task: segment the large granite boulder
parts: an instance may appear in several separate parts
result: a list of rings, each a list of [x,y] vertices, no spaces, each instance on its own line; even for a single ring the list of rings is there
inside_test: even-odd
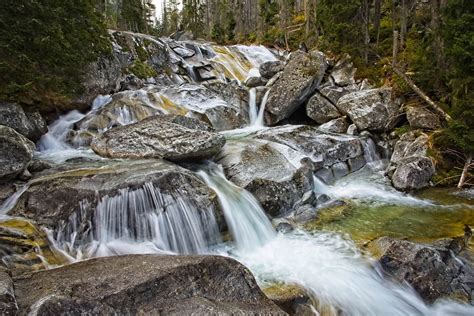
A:
[[[306,112],[309,117],[319,124],[324,124],[343,115],[339,111],[335,106],[333,102],[320,92],[316,92],[309,100],[306,106]]]
[[[347,115],[360,131],[364,130],[375,131],[389,131],[394,127],[399,117],[399,105],[391,99],[391,89],[385,88],[376,89],[364,90],[348,94],[342,97],[337,101],[336,106],[343,114]]]
[[[284,70],[284,64],[280,61],[269,61],[260,65],[260,66],[259,70],[260,74],[263,78],[270,79],[280,72]]]
[[[55,269],[43,271],[14,278],[15,292],[20,313],[26,314],[34,312],[39,315],[90,314],[127,314],[194,315],[198,314],[279,315],[286,314],[262,293],[249,270],[233,259],[214,256],[169,256],[136,255],[130,256],[101,258],[85,261]]]
[[[13,282],[11,277],[8,271],[4,268],[0,266],[0,314],[8,316],[11,315],[18,315],[18,309],[14,293]]]
[[[346,117],[340,117],[327,122],[319,126],[319,130],[330,133],[336,133],[341,134],[346,132],[350,124],[349,123]]]
[[[392,181],[394,187],[400,190],[415,190],[424,188],[428,186],[430,181],[436,170],[433,163],[431,159],[427,157],[409,157],[401,160],[394,173],[393,172]]]
[[[356,82],[354,77],[357,69],[353,65],[351,58],[347,53],[343,58],[341,58],[331,70],[330,76],[333,82],[338,86],[343,87],[347,86],[354,85]]]
[[[403,134],[395,145],[391,160],[390,166],[388,171],[388,175],[391,176],[394,187],[400,190],[405,190],[420,189],[429,186],[430,180],[435,173],[435,166],[431,158],[428,157],[429,139],[427,135],[418,131],[413,131]]]
[[[41,175],[31,181],[27,189],[8,212],[9,215],[24,217],[34,221],[39,225],[51,229],[57,246],[74,255],[77,249],[87,250],[96,242],[111,242],[115,240],[125,240],[142,243],[146,241],[158,247],[185,253],[194,253],[214,240],[213,229],[218,231],[225,223],[219,211],[216,194],[200,179],[192,172],[167,162],[159,160],[139,161],[108,161],[70,163],[44,171]],[[164,219],[175,225],[173,230],[157,226]],[[183,237],[184,243],[180,244],[173,243],[169,244],[166,240],[175,241]],[[201,235],[200,244],[183,248],[196,242],[196,237]],[[177,236],[178,228],[183,235]],[[96,249],[89,250],[93,255]]]
[[[165,120],[159,116],[154,116],[136,123],[111,129],[94,139],[91,145],[92,149],[98,154],[105,157],[142,159],[151,158],[161,158],[174,161],[178,161],[206,159],[210,158],[217,154],[225,144],[225,137],[216,133],[199,130],[194,130]]]
[[[280,77],[271,88],[266,106],[266,121],[268,125],[273,125],[293,114],[302,104],[304,104],[313,93],[321,82],[327,68],[327,62],[323,53],[316,51],[308,53],[297,51],[292,53],[288,62]]]
[[[422,107],[412,106],[408,108],[406,113],[408,121],[411,127],[415,129],[432,130],[441,128],[441,124],[440,119],[437,115]]]
[[[312,180],[311,173],[302,167],[299,160],[306,157],[289,147],[273,142],[256,139],[248,139],[246,140],[233,140],[228,142],[218,157],[218,163],[223,166],[227,177],[230,181],[252,193],[257,199],[268,214],[272,216],[279,216],[291,210],[302,197],[305,192],[311,191]]]
[[[255,137],[261,139],[272,141],[287,146],[305,156],[316,162],[320,162],[319,167],[330,167],[341,162],[348,163],[353,159],[363,158],[364,153],[362,145],[362,138],[346,135],[338,135],[324,132],[314,126],[294,125],[289,125],[263,130],[257,133]]]
[[[469,239],[469,235],[462,237],[457,237],[452,239],[442,240],[433,244],[420,244],[404,240],[395,239],[387,237],[383,237],[375,241],[376,246],[382,255],[379,260],[382,267],[386,272],[399,282],[406,282],[410,284],[421,297],[431,303],[437,299],[448,296],[466,301],[471,301],[474,288],[474,267],[466,260],[459,256],[466,247]]]
[[[34,143],[10,127],[0,125],[0,182],[3,182],[11,180],[22,174],[27,169],[28,165],[33,158],[33,154],[36,148]]]
[[[38,141],[41,137],[44,134],[48,131],[47,124],[39,112],[25,112],[21,106],[15,103],[10,103],[0,102],[0,125],[8,126],[24,136],[34,142]]]

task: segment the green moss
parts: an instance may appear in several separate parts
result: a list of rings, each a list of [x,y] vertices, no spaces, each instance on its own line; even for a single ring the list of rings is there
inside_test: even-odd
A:
[[[150,66],[150,65],[145,62],[143,62],[140,60],[136,60],[132,65],[128,67],[127,72],[132,73],[138,77],[139,78],[144,79],[152,77],[155,77],[157,74],[156,70]]]
[[[404,125],[400,127],[394,129],[395,134],[399,137],[400,137],[410,131],[411,131],[411,129],[410,125]]]
[[[145,62],[147,61],[149,57],[149,53],[140,45],[135,45],[135,49],[139,60],[143,62]]]

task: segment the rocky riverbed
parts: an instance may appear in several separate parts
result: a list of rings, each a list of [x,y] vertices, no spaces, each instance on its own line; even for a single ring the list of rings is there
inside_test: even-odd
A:
[[[320,51],[286,53],[259,46],[222,46],[194,41],[178,41],[139,34],[110,31],[114,51],[90,66],[83,82],[87,89],[76,101],[78,109],[49,120],[49,127],[41,114],[11,103],[0,103],[0,254],[3,264],[0,271],[0,311],[4,314],[142,314],[304,314],[343,315],[472,314],[473,275],[470,226],[474,226],[474,198],[471,192],[429,188],[437,168],[430,156],[430,132],[444,123],[433,113],[421,107],[405,107],[405,101],[388,87],[377,87],[357,78],[349,56],[334,60]]]

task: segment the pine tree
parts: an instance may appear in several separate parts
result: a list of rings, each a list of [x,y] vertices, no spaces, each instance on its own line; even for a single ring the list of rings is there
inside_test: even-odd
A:
[[[100,55],[110,52],[110,44],[105,26],[101,15],[96,10],[96,1],[90,0],[67,1],[61,0],[45,0],[29,1],[1,0],[0,5],[0,99],[19,101],[30,104],[46,105],[59,103],[79,92],[81,88],[78,82],[84,68],[91,62],[96,60]]]

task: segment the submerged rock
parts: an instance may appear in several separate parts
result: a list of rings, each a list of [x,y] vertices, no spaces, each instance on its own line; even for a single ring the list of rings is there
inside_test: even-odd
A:
[[[174,161],[197,160],[210,158],[217,154],[225,144],[225,139],[222,135],[210,132],[199,130],[193,130],[180,125],[168,122],[159,116],[155,116],[130,125],[118,127],[107,131],[93,140],[91,147],[98,154],[105,157],[142,159],[151,158],[161,158]]]
[[[39,112],[25,112],[21,106],[15,103],[10,103],[0,102],[0,125],[6,126],[11,128],[15,130],[27,138],[34,142],[38,141],[44,133],[45,134],[48,130],[46,122]]]
[[[381,88],[377,89],[364,90],[348,94],[340,98],[337,103],[336,106],[343,114],[348,115],[352,122],[356,125],[359,130],[380,131],[390,131],[398,120],[399,110],[399,105],[391,99],[391,89]]]
[[[6,126],[0,125],[0,183],[11,180],[22,174],[27,169],[28,165],[32,159],[35,148],[35,144],[28,139],[11,128]]]
[[[404,240],[400,240],[387,237],[383,237],[374,241],[382,255],[379,261],[383,269],[399,282],[408,282],[418,293],[421,297],[431,303],[437,299],[448,296],[466,301],[471,300],[474,289],[474,267],[466,261],[459,257],[460,252],[467,247],[468,236],[445,240],[431,245],[423,244],[419,244]]]
[[[263,294],[249,270],[233,259],[214,256],[169,256],[135,255],[93,259],[51,270],[43,271],[15,278],[15,291],[20,312],[24,313],[51,314],[169,314],[185,315],[206,314],[229,314],[250,315],[259,314],[286,315],[278,307]]]
[[[293,114],[314,92],[322,80],[327,67],[327,62],[323,53],[317,51],[313,51],[309,53],[305,53],[301,51],[296,51],[291,54],[289,61],[280,77],[271,88],[266,107],[266,121],[269,125],[273,125]]]

